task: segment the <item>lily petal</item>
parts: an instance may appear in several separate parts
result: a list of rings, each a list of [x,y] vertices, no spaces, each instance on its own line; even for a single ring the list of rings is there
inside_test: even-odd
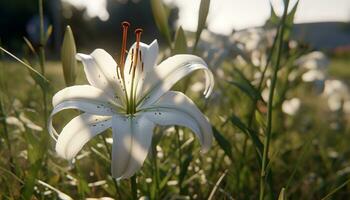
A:
[[[84,66],[84,70],[88,81],[91,85],[105,91],[109,94],[113,96],[115,95],[124,100],[123,96],[124,96],[122,83],[120,79],[118,78],[117,73],[117,64],[114,60],[112,56],[102,49],[96,49],[89,55],[78,53],[75,57],[82,62]]]
[[[86,143],[92,138],[98,134],[102,132],[111,126],[111,116],[101,116],[84,113],[74,118],[62,129],[61,133],[58,138],[56,145],[56,151],[58,155],[68,160],[73,159]]]
[[[199,139],[202,146],[202,151],[207,152],[210,147],[212,143],[212,128],[208,120],[195,105],[192,100],[182,93],[181,92],[169,91],[162,96],[156,103],[148,108],[145,108],[145,116],[156,124],[163,125],[177,125],[184,126],[191,129]]]
[[[173,56],[165,60],[146,75],[146,78],[143,84],[143,90],[145,95],[139,99],[139,107],[146,107],[150,105],[155,102],[175,84],[184,77],[196,70],[203,70],[205,75],[206,81],[204,95],[208,98],[211,93],[214,85],[214,79],[213,75],[209,69],[206,64],[200,57],[192,55],[183,54]]]
[[[137,87],[135,91],[137,96],[140,90],[144,77],[145,79],[146,72],[151,71],[155,67],[156,61],[158,54],[159,49],[157,40],[155,40],[149,45],[141,42],[139,43],[140,53],[142,58],[140,60],[140,56],[138,56],[138,60],[135,72],[135,80],[134,80]],[[134,43],[129,50],[126,58],[125,65],[124,74],[126,87],[128,92],[131,90],[132,74],[132,66],[134,63],[136,47],[136,43]],[[142,63],[143,61],[143,65],[142,67]],[[129,92],[128,95],[130,96]]]
[[[154,125],[154,123],[150,121],[146,118],[141,115],[133,116],[135,117],[117,116],[112,117],[113,142],[112,153],[112,177],[119,179],[128,178],[135,174],[136,171],[139,170],[147,156],[149,148],[151,144]]]
[[[59,136],[57,132],[54,128],[52,124],[53,116],[57,113],[63,110],[70,109],[77,109],[90,114],[106,116],[111,116],[116,114],[113,110],[109,105],[102,103],[83,101],[64,101],[55,106],[49,117],[48,124],[48,129],[51,136],[53,137],[56,141]]]
[[[52,101],[53,107],[65,101],[89,101],[106,103],[119,107],[121,110],[122,106],[121,104],[120,106],[120,99],[116,97],[112,97],[100,89],[97,88],[89,85],[76,85],[78,86],[73,86],[65,88],[56,93],[53,97]]]
[[[158,54],[159,48],[157,40],[155,40],[150,44],[148,45],[144,43],[140,42],[139,44],[140,52],[141,50],[142,59],[141,59],[144,64],[143,72],[146,72],[151,70],[155,67],[156,61]],[[125,77],[127,77],[131,76],[131,73],[129,73],[131,65],[133,61],[132,58],[135,59],[133,53],[135,54],[136,46],[136,42],[130,47],[125,63],[125,68],[124,73]],[[137,68],[138,70],[139,68],[138,73],[142,72],[142,64],[139,59]]]

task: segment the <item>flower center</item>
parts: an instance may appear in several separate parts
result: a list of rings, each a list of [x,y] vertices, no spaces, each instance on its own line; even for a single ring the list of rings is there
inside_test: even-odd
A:
[[[130,23],[125,21],[122,24],[123,35],[122,38],[122,44],[119,64],[117,68],[117,74],[118,78],[121,78],[123,85],[123,90],[125,94],[126,105],[126,113],[132,115],[137,112],[136,111],[136,105],[137,107],[136,100],[136,94],[137,84],[135,80],[136,78],[136,69],[140,60],[141,67],[141,71],[143,71],[144,65],[144,64],[142,60],[142,55],[141,51],[140,46],[141,35],[143,31],[140,27],[135,30],[136,40],[136,47],[131,49],[131,60],[129,69],[128,73],[130,78],[131,78],[131,84],[130,91],[127,91],[126,86],[125,74],[124,74],[126,58],[126,54],[127,52],[126,47],[128,28],[130,27]]]

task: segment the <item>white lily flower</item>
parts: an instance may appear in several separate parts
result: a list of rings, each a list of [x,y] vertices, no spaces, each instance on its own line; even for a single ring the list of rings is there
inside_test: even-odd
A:
[[[82,61],[87,79],[90,85],[78,85],[65,88],[55,94],[52,101],[54,107],[49,120],[49,132],[56,140],[56,152],[62,157],[69,160],[74,158],[86,143],[95,136],[111,127],[113,133],[112,156],[112,176],[118,179],[131,177],[136,171],[140,169],[148,153],[152,138],[153,130],[156,125],[177,125],[186,127],[192,130],[199,139],[203,153],[210,148],[212,141],[212,129],[208,120],[188,97],[184,93],[169,90],[181,79],[196,70],[203,70],[206,78],[204,95],[208,97],[212,91],[214,83],[213,75],[202,58],[192,55],[175,55],[156,65],[156,60],[158,53],[158,44],[156,39],[149,45],[140,42],[141,30],[136,29],[136,42],[130,49],[126,58],[125,53],[121,53],[120,64],[116,63],[112,56],[102,49],[97,49],[89,55],[77,54],[77,59]],[[59,135],[52,125],[52,119],[55,114],[66,109],[78,109],[84,113],[74,118],[63,128]],[[122,52],[126,52],[126,34],[129,24],[123,23],[123,35]]]

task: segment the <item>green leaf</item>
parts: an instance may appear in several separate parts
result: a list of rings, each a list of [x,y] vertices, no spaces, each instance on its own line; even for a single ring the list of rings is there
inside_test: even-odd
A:
[[[163,36],[164,37],[165,37],[169,45],[171,44],[171,39],[169,27],[168,22],[168,15],[163,3],[162,2],[161,0],[151,0],[151,6],[153,14],[154,19],[157,27]]]
[[[23,37],[24,40],[27,46],[31,52],[35,55],[37,55],[37,54],[31,42],[25,37]]]
[[[237,81],[229,81],[230,84],[236,87],[246,94],[248,96],[253,100],[255,100],[259,99],[260,94],[259,94],[247,84],[242,83]]]
[[[229,83],[238,88],[243,92],[247,94],[252,100],[259,100],[264,101],[260,93],[250,82],[240,70],[236,68],[234,68],[234,72],[233,76],[235,77],[235,81],[229,81]]]
[[[181,26],[180,26],[177,31],[175,37],[173,52],[173,55],[178,54],[188,53],[187,52],[187,41],[186,36],[184,32],[184,31]]]
[[[287,14],[285,22],[285,29],[284,38],[282,39],[286,40],[289,38],[290,38],[291,33],[294,20],[295,14],[296,13],[299,1],[297,1],[291,11]],[[278,16],[275,11],[272,5],[270,4],[271,11],[271,15],[270,17],[265,24],[266,27],[274,27],[278,26],[281,22],[281,17]]]
[[[261,114],[257,109],[255,112],[255,118],[261,128],[262,127],[265,131],[267,126],[266,121],[266,116],[263,116],[262,112]]]
[[[188,170],[188,166],[189,166],[193,158],[192,154],[190,154],[186,155],[186,156],[181,163],[180,169],[179,180],[179,184],[182,184],[183,180],[184,180],[186,175],[187,175]]]
[[[75,57],[76,53],[76,47],[74,37],[71,29],[70,26],[67,26],[66,29],[61,49],[61,58],[64,76],[65,82],[67,86],[75,85],[77,62]]]
[[[210,4],[210,0],[201,0],[199,11],[198,21],[196,35],[194,47],[194,51],[196,48],[201,34],[206,25],[206,22],[209,10]]]
[[[290,38],[290,37],[292,30],[295,14],[296,13],[299,1],[297,1],[292,9],[288,14],[286,17],[285,24],[285,29],[284,38],[282,39],[287,40]]]
[[[188,167],[193,159],[193,158],[192,154],[183,154],[182,159],[181,157],[180,168],[180,172],[178,177],[179,183],[178,183],[181,189],[183,185],[183,183],[188,172]],[[188,148],[183,149],[183,152],[192,152],[193,150],[193,146],[192,144],[188,146],[186,147]],[[181,190],[180,192],[182,192]]]
[[[49,82],[44,76],[28,64],[20,59],[18,58],[14,55],[5,49],[0,46],[0,50],[7,54],[8,55],[16,60],[23,65],[33,74],[35,78],[34,79],[42,88],[46,88],[48,86]]]
[[[229,141],[214,127],[213,126],[213,131],[214,137],[220,147],[228,157],[232,160],[233,160],[232,149],[232,147]]]
[[[280,19],[276,13],[270,1],[270,18],[266,21],[265,26],[268,27],[274,27],[278,25],[280,20]]]
[[[260,158],[262,158],[263,145],[258,136],[257,133],[247,127],[237,116],[233,114],[230,119],[231,123],[235,126],[239,128],[242,132],[248,135],[253,142],[254,145]]]
[[[35,82],[35,83],[39,85],[43,90],[48,91],[50,85],[43,79],[37,74],[32,71],[28,69],[28,71],[30,75]],[[24,59],[23,58],[23,62],[30,66],[31,65],[28,60]]]
[[[327,200],[331,198],[331,196],[347,185],[350,183],[350,179],[347,180],[337,187],[335,188],[329,193],[324,197],[320,200]]]
[[[37,177],[41,166],[41,160],[39,160],[33,164],[31,164],[30,169],[28,172],[24,181],[24,186],[23,186],[21,194],[23,195],[23,199],[31,199],[32,196],[34,192],[34,188],[36,180]]]
[[[278,200],[286,200],[285,193],[285,188],[282,188],[279,195]]]

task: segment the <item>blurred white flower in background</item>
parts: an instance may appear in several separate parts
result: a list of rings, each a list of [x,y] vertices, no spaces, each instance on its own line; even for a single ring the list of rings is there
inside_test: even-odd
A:
[[[67,3],[73,6],[77,9],[82,10],[84,9],[85,11],[86,16],[89,18],[93,18],[97,17],[101,20],[103,21],[107,21],[109,18],[109,14],[107,10],[107,0],[60,0],[64,3]]]
[[[350,112],[350,99],[349,90],[346,84],[339,80],[326,80],[325,82],[325,86],[323,94],[327,99],[328,103],[328,106],[331,111],[335,111],[340,110],[343,106],[344,112]]]
[[[12,125],[17,127],[21,132],[25,131],[25,128],[23,123],[17,118],[13,116],[10,116],[6,117],[6,122],[8,125]]]
[[[230,38],[230,42],[237,45],[240,50],[246,53],[249,58],[250,62],[251,62],[256,66],[261,67],[265,66],[265,65],[267,61],[267,53],[268,49],[272,46],[274,37],[276,33],[276,29],[253,28],[248,28],[250,29],[246,29],[239,31],[235,32]]]
[[[329,60],[326,55],[322,52],[318,51],[314,51],[310,53],[300,57],[296,62],[296,64],[301,66],[302,67],[310,70],[314,69],[318,69],[321,70],[321,69],[325,70],[328,68],[329,64]]]
[[[219,67],[222,62],[226,59],[229,58],[234,57],[238,54],[236,45],[229,42],[229,37],[224,35],[216,34],[207,30],[203,30],[202,34],[201,35],[201,39],[198,44],[198,49],[201,50],[204,58],[209,64],[208,65],[215,68]]]
[[[305,72],[302,76],[302,80],[305,82],[309,82],[320,81],[324,80],[326,77],[324,72],[319,70],[312,70]]]
[[[282,111],[287,114],[292,116],[296,114],[300,108],[301,102],[299,98],[291,98],[293,99],[286,100],[283,102],[282,107]]]
[[[269,88],[264,88],[261,94],[262,97],[265,102],[268,102],[269,96]]]
[[[23,112],[21,112],[18,118],[13,116],[10,116],[6,117],[6,123],[10,125],[16,126],[20,132],[24,132],[26,129],[26,128],[30,129],[34,131],[38,131],[39,132],[43,130],[43,128],[36,124],[28,118],[26,116]]]
[[[324,81],[326,77],[326,71],[328,68],[329,64],[329,60],[325,54],[319,51],[315,51],[300,57],[300,58],[295,61],[295,64],[307,70],[302,76],[302,80],[305,82]]]

